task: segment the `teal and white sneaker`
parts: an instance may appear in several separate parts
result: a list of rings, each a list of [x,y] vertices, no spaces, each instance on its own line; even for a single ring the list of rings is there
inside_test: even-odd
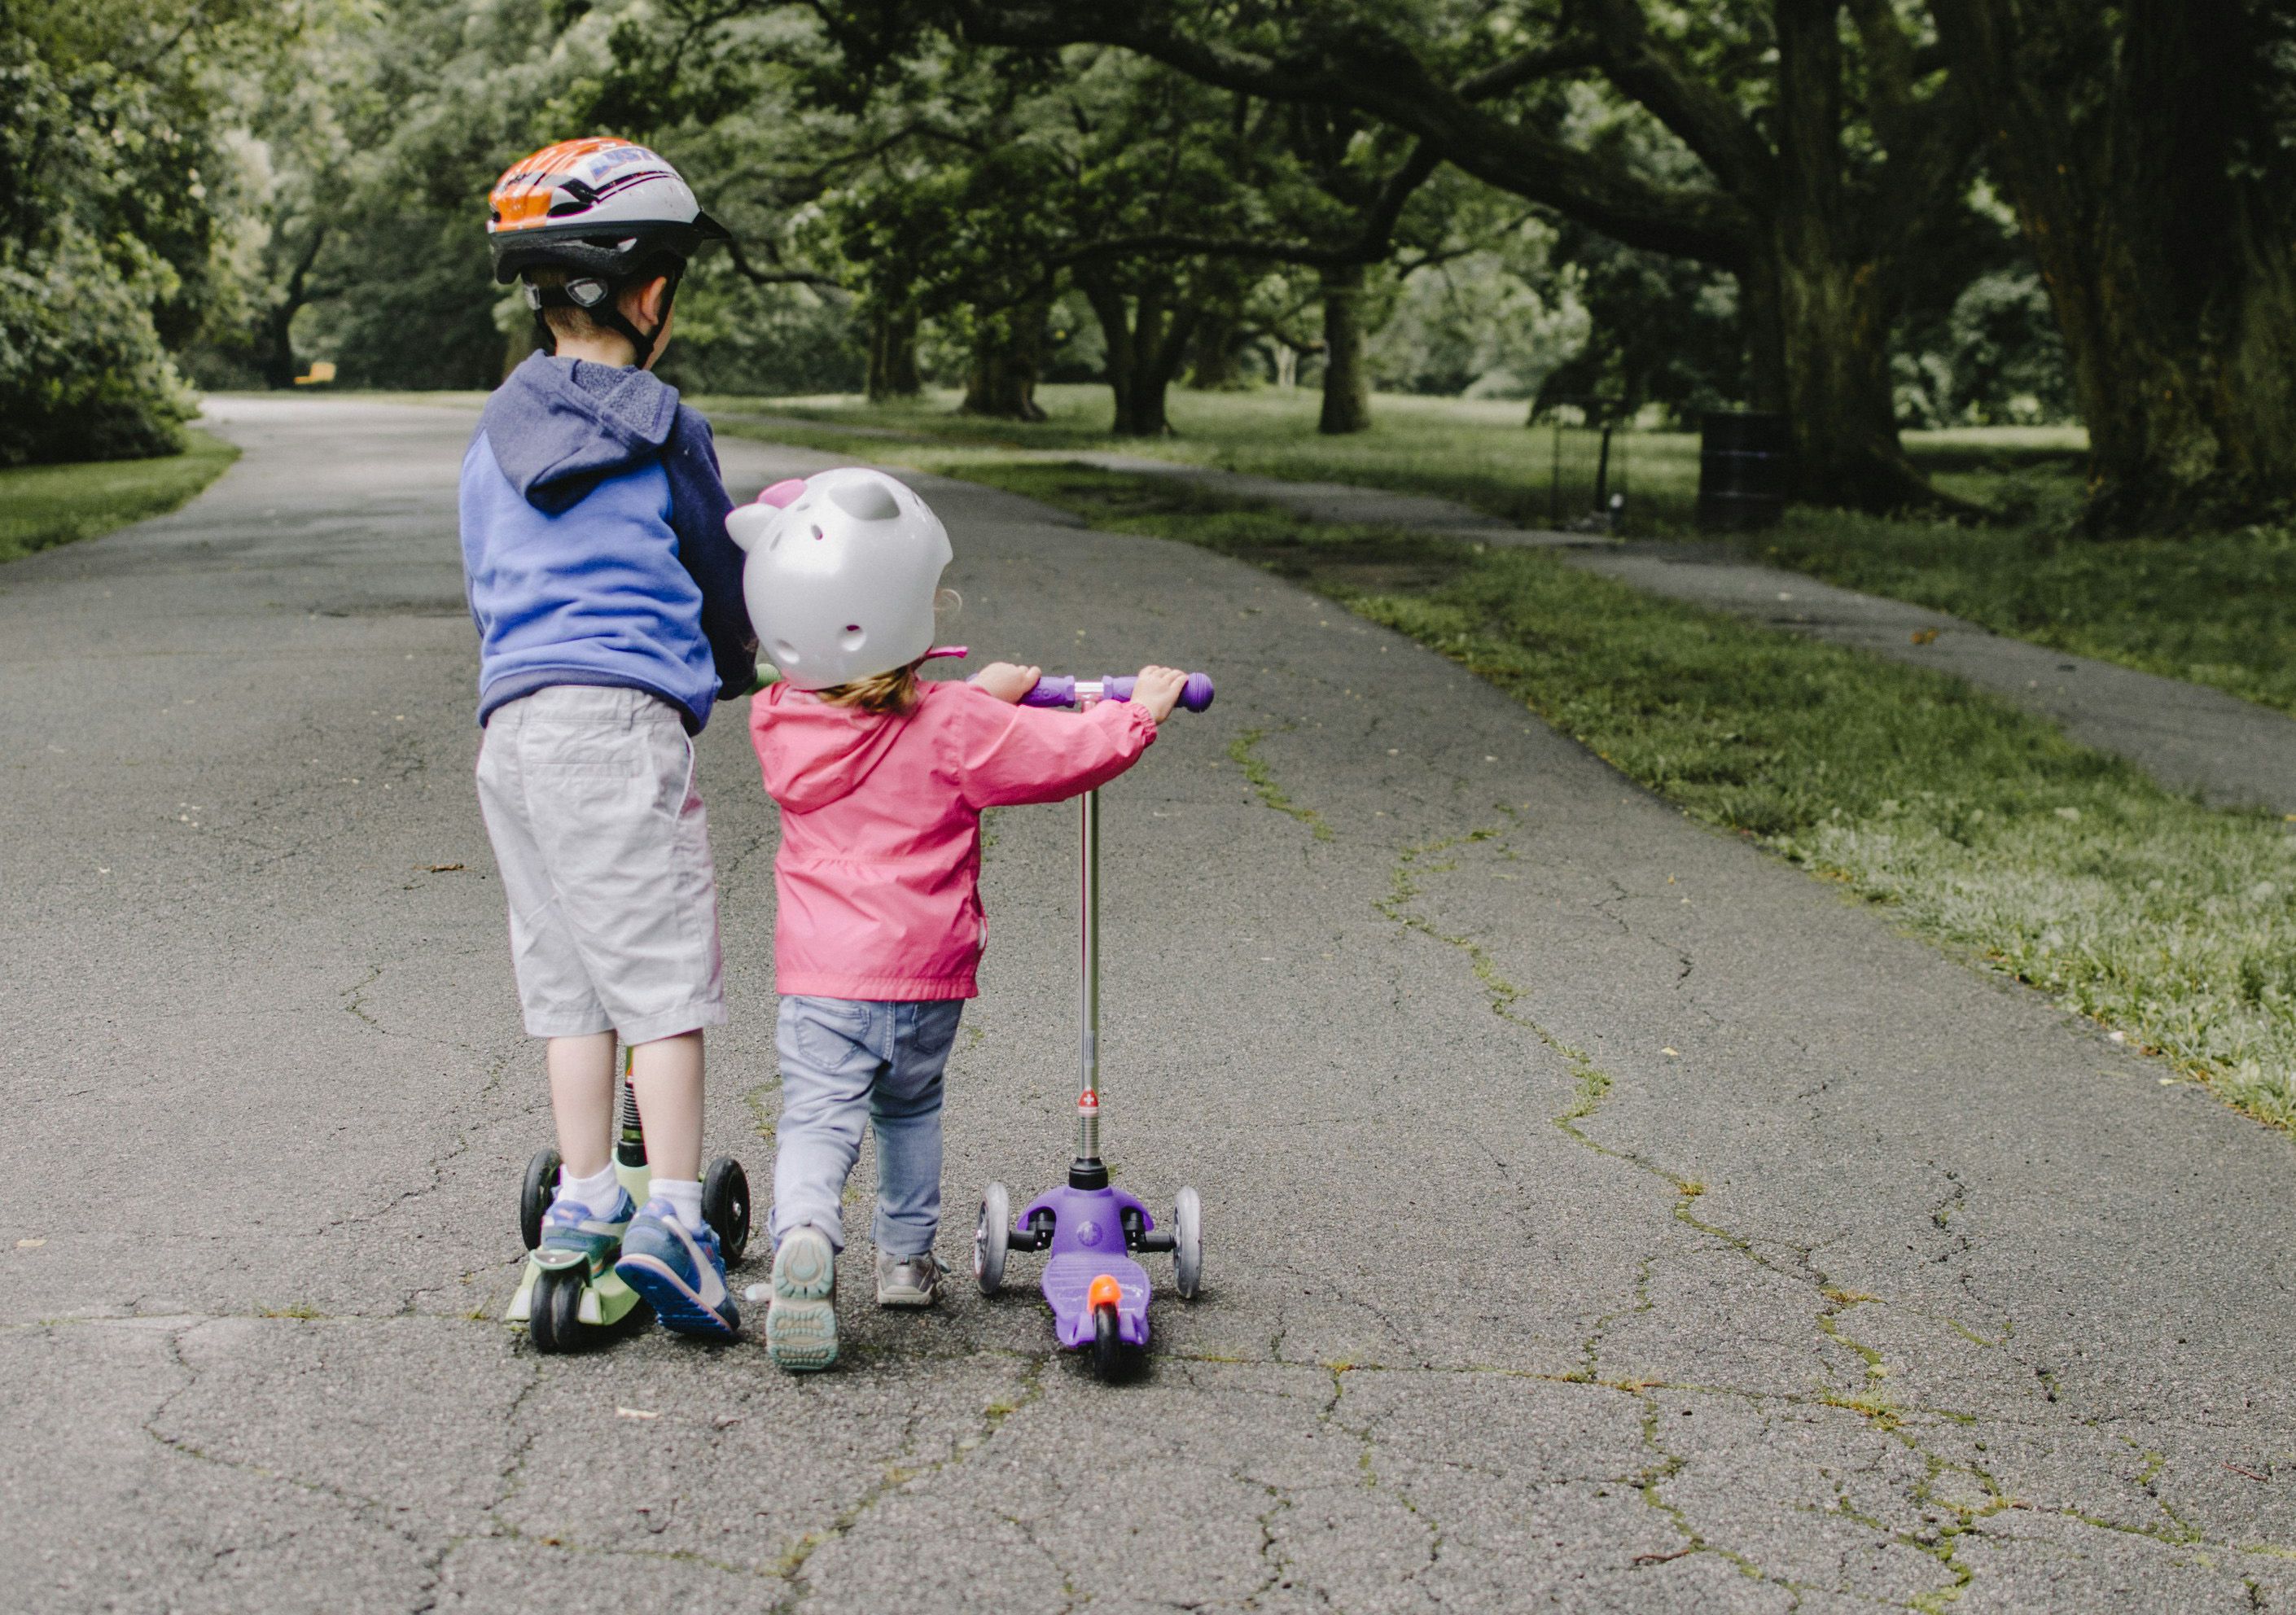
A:
[[[563,1199],[554,1200],[544,1213],[536,1256],[540,1266],[553,1269],[570,1267],[580,1262],[593,1281],[615,1264],[636,1209],[627,1192],[617,1188],[618,1204],[610,1213],[603,1216],[580,1204]]]
[[[620,1258],[614,1266],[617,1275],[652,1306],[661,1324],[676,1332],[721,1340],[733,1339],[739,1330],[738,1313],[726,1282],[725,1264],[715,1234],[706,1224],[700,1231],[686,1230],[670,1202],[654,1197],[637,1213],[622,1239]]]
[[[777,1365],[789,1372],[815,1372],[829,1369],[838,1358],[838,1341],[834,1304],[836,1254],[826,1234],[809,1225],[796,1228],[783,1239],[774,1261],[771,1294],[765,1331],[768,1352]]]

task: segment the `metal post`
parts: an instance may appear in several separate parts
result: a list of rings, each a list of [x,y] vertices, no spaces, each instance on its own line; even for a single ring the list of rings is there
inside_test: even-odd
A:
[[[1097,907],[1099,821],[1099,802],[1097,790],[1085,791],[1080,799],[1080,936],[1081,1077],[1077,1138],[1077,1160],[1080,1163],[1097,1163],[1099,1157],[1099,1121],[1097,1038],[1099,1025],[1099,938]]]
[[[1551,458],[1549,527],[1559,528],[1562,524],[1562,485],[1561,464],[1563,426],[1559,409],[1553,415]]]

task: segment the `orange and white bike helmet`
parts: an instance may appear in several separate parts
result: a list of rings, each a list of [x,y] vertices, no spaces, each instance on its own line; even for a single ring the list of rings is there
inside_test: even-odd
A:
[[[617,299],[625,285],[659,274],[668,276],[672,299],[688,260],[707,241],[732,241],[730,233],[701,209],[693,191],[671,164],[647,148],[613,137],[592,137],[554,143],[514,164],[499,177],[489,196],[488,238],[496,283],[505,283],[545,266],[567,272],[563,288],[525,285],[526,300],[540,324],[543,310],[553,307],[579,308],[633,342],[641,368],[649,361],[668,317],[666,303],[662,324],[643,332],[621,315]]]

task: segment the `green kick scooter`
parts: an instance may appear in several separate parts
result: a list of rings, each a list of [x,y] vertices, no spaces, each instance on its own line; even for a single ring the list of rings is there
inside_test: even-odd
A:
[[[545,1147],[529,1160],[519,1198],[520,1233],[529,1257],[504,1316],[504,1323],[526,1326],[537,1352],[575,1351],[617,1330],[642,1324],[649,1313],[643,1299],[616,1275],[611,1254],[596,1270],[578,1254],[545,1256],[538,1250],[544,1214],[558,1195],[562,1161],[556,1147]],[[703,1178],[702,1209],[730,1269],[742,1258],[751,1228],[751,1205],[746,1172],[739,1160],[723,1155],[711,1160]],[[640,1117],[630,1080],[631,1052],[625,1047],[619,1103],[619,1132],[613,1156],[617,1176],[635,1204],[643,1206],[649,1197],[651,1178]]]

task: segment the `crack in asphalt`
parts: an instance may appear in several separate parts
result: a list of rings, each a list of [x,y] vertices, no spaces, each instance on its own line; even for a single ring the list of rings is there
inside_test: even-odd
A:
[[[790,1615],[811,1595],[811,1581],[806,1571],[810,1560],[822,1547],[847,1537],[885,1496],[916,1481],[942,1474],[963,1466],[992,1443],[1010,1417],[1037,1402],[1043,1395],[1045,1373],[1056,1353],[1049,1350],[1026,1356],[1015,1398],[996,1398],[982,1409],[980,1425],[975,1436],[953,1441],[948,1455],[917,1467],[889,1465],[878,1481],[822,1529],[807,1534],[784,1553],[775,1571],[788,1589],[775,1606],[775,1615]],[[902,1449],[904,1456],[914,1447],[916,1407],[912,1404],[911,1426]]]
[[[1925,1465],[1909,1501],[1951,1515],[1931,1530],[1913,1531],[1841,1511],[1869,1531],[1927,1555],[1950,1578],[1948,1585],[1917,1595],[1903,1607],[1938,1615],[1972,1586],[1976,1572],[1956,1555],[1961,1539],[1981,1534],[1982,1522],[2011,1508],[2041,1513],[2174,1545],[2296,1557],[2296,1549],[2210,1539],[2156,1497],[2175,1529],[2141,1529],[2065,1507],[2046,1510],[2005,1495],[1988,1471],[1930,1451],[1907,1421],[1915,1416],[1971,1423],[1975,1414],[1895,1403],[1884,1393],[1890,1369],[1882,1353],[1847,1332],[1841,1316],[1860,1306],[1895,1307],[1897,1303],[1839,1289],[1803,1249],[1792,1264],[1776,1261],[1748,1236],[1697,1215],[1693,1207],[1705,1187],[1635,1149],[1604,1142],[1587,1130],[1617,1084],[1612,1075],[1520,1008],[1525,992],[1504,974],[1491,951],[1471,935],[1448,933],[1412,906],[1423,896],[1425,878],[1456,869],[1439,856],[1488,840],[1504,847],[1505,826],[1491,825],[1398,848],[1386,894],[1374,906],[1398,927],[1444,945],[1464,957],[1494,1013],[1533,1035],[1564,1062],[1574,1080],[1570,1103],[1550,1119],[1571,1141],[1605,1158],[1632,1166],[1673,1190],[1673,1218],[1758,1267],[1818,1293],[1815,1331],[1828,1344],[1848,1352],[1860,1365],[1855,1386],[1805,1398],[1781,1394],[1755,1399],[1811,1402],[1857,1413],[1875,1435],[1899,1442]],[[1582,1347],[1585,1381],[1638,1396],[1649,1411],[1643,1429],[1653,1462],[1636,1487],[1644,1502],[1682,1532],[1687,1545],[1682,1554],[1712,1553],[1743,1573],[1798,1595],[1812,1586],[1763,1570],[1752,1559],[1698,1532],[1682,1508],[1666,1499],[1665,1485],[1689,1463],[1658,1439],[1653,1396],[1660,1388],[1600,1379],[1601,1340],[1616,1321],[1650,1310],[1649,1284],[1658,1254],[1647,1251],[1637,1275],[1635,1302],[1602,1316]],[[1948,1472],[1966,1475],[1984,1488],[1984,1501],[1972,1504],[1938,1495],[1937,1479]],[[1957,1176],[1948,1170],[1948,1188],[1930,1217],[1943,1231],[1965,1201]],[[1996,1350],[2008,1346],[2013,1324],[1991,1342],[1955,1318],[1943,1321],[1971,1343]],[[1823,1590],[1852,1596],[1868,1595],[1845,1585]],[[1605,915],[1630,930],[1622,916]]]

